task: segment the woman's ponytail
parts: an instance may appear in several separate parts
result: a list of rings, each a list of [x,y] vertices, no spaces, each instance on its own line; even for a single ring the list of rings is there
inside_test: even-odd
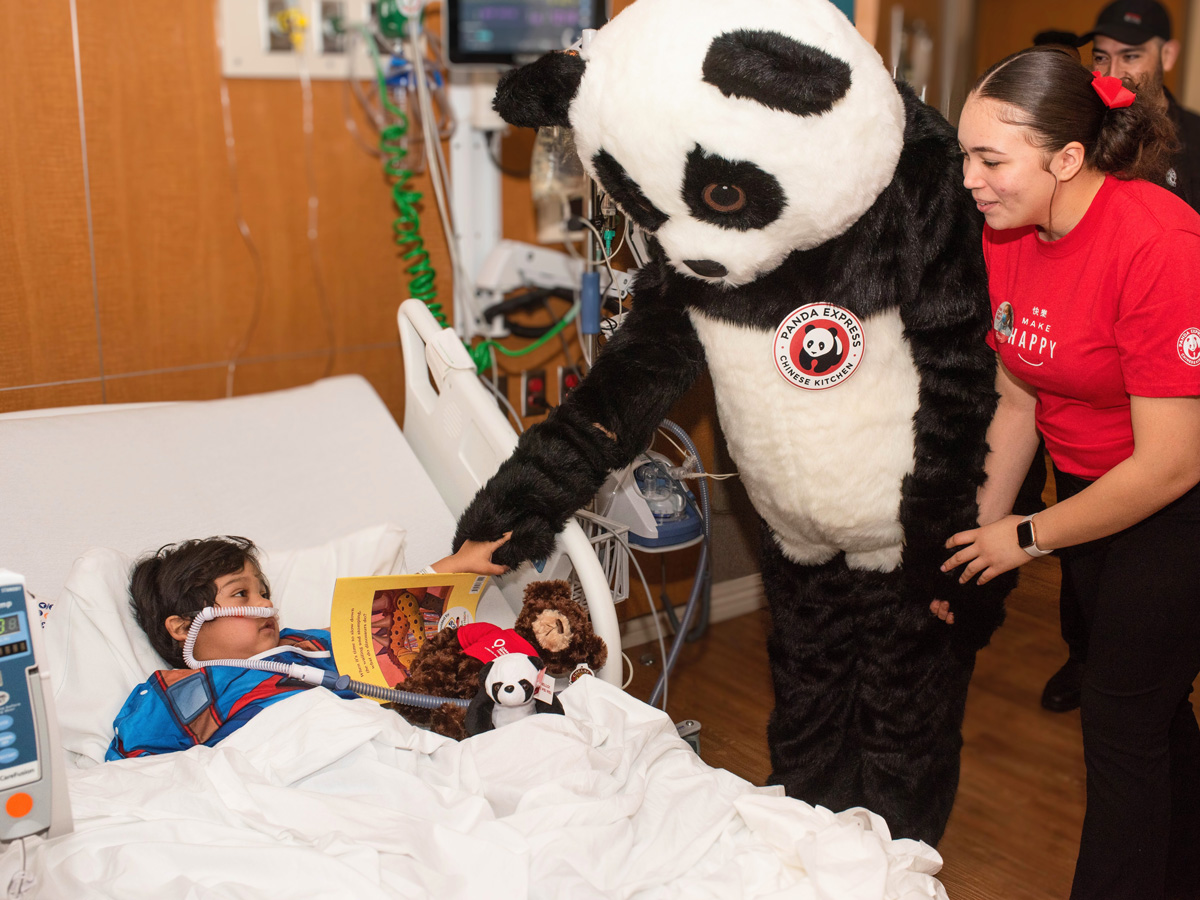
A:
[[[1139,97],[1133,104],[1127,107],[1106,110],[1090,154],[1086,159],[1095,169],[1124,179],[1140,179],[1161,183],[1179,146],[1176,129],[1166,112]]]

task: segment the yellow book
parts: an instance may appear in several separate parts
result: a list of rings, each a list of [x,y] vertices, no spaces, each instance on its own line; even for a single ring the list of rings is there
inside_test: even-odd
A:
[[[466,573],[428,574],[338,578],[335,583],[331,613],[331,630],[334,656],[339,673],[354,680],[390,688],[400,686],[407,678],[412,663],[425,640],[445,627],[456,627],[476,621],[478,604],[489,580],[488,576]]]

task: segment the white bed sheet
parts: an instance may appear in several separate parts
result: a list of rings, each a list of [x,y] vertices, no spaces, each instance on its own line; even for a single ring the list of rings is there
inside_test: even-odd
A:
[[[368,700],[344,701],[319,688],[274,705],[218,746],[142,759],[126,760],[70,774],[76,832],[49,842],[30,841],[29,865],[43,898],[225,898],[275,900],[280,897],[429,898],[605,898],[915,898],[946,897],[934,874],[942,862],[934,850],[919,842],[890,839],[881,819],[859,809],[833,815],[701,763],[664,715],[596,679],[584,679],[561,694],[567,716],[540,715],[458,744],[419,730]],[[21,857],[12,851],[0,858],[0,884],[8,884]]]

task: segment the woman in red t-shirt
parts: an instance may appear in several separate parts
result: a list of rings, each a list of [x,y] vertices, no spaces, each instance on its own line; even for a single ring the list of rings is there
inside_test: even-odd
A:
[[[987,70],[969,96],[959,124],[965,181],[986,221],[984,241],[994,318],[989,341],[997,351],[999,405],[988,434],[987,481],[979,493],[981,527],[949,537],[947,571],[963,565],[962,580],[987,580],[1055,549],[1061,553],[1063,576],[1081,601],[1087,631],[1081,711],[1087,777],[1087,809],[1071,897],[1200,897],[1200,730],[1188,698],[1200,666],[1200,290],[1200,217],[1172,194],[1149,183],[1173,146],[1170,120],[1115,79],[1096,77],[1059,50],[1038,48],[1013,55]],[[1057,504],[1031,518],[1009,514],[1038,444],[1040,429],[1056,470]],[[935,601],[932,611],[952,622],[946,605]]]

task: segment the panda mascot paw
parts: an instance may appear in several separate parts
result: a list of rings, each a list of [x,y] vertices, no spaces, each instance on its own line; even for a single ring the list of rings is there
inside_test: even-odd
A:
[[[835,810],[862,805],[885,817],[893,835],[938,842],[957,791],[962,716],[975,652],[1001,620],[1008,580],[961,587],[940,572],[949,535],[975,526],[989,423],[995,408],[995,357],[984,341],[991,321],[979,215],[962,184],[960,148],[950,124],[889,75],[878,54],[828,0],[638,0],[615,17],[578,52],[556,53],[503,76],[494,105],[507,122],[528,126],[570,125],[583,166],[646,239],[649,258],[633,280],[633,306],[580,385],[542,424],[531,428],[461,518],[456,542],[515,534],[496,559],[504,564],[545,555],[557,529],[592,498],[609,470],[625,466],[647,446],[659,421],[707,367],[728,448],[763,526],[762,573],[773,625],[768,648],[776,701],[767,732],[775,782],[800,799]],[[966,627],[947,626],[928,611],[933,598],[949,599]]]
[[[949,627],[951,631],[951,643],[956,650],[972,655],[990,643],[991,637],[1005,619],[1005,598],[1017,584],[1018,574],[1016,570],[1003,573],[983,585],[969,583],[964,585],[956,581],[962,570],[957,569],[947,574],[947,582],[932,594],[938,599],[946,600],[955,620]]]

